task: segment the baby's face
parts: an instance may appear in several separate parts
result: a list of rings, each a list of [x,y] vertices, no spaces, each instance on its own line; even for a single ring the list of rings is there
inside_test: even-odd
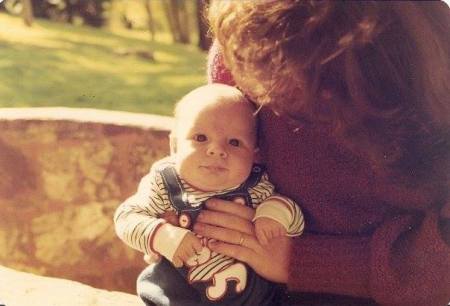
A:
[[[175,130],[176,151],[175,156],[177,172],[189,184],[203,191],[216,191],[237,186],[246,180],[250,173],[254,159],[256,142],[255,120],[252,107],[247,103],[223,103],[219,102],[202,108],[194,114],[181,114],[177,120],[177,126]]]

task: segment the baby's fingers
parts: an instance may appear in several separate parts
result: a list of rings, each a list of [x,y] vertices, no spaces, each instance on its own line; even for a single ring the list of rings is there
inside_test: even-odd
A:
[[[287,232],[285,228],[281,224],[277,224],[277,226],[271,229],[271,237],[273,238],[283,236],[287,234]]]
[[[203,247],[202,243],[201,243],[200,239],[198,239],[193,243],[192,247],[193,247],[194,254],[199,254],[201,251]]]
[[[277,237],[286,235],[287,233],[286,229],[282,226],[281,225],[278,229],[276,237],[277,235]]]
[[[190,258],[195,255],[196,255],[196,251],[193,244],[191,246],[185,249],[184,252],[181,253],[181,259],[185,262]]]
[[[267,245],[269,240],[265,231],[261,228],[256,228],[256,235],[259,242],[263,245]]]

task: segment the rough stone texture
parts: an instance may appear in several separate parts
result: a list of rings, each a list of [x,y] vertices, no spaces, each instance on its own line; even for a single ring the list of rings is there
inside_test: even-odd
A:
[[[139,180],[148,170],[152,163],[168,153],[168,118],[105,111],[54,109],[0,109],[0,209],[1,213],[0,232],[0,264],[14,269],[38,274],[75,280],[98,288],[135,293],[135,279],[144,266],[141,254],[124,245],[115,235],[112,218],[117,205],[135,191]]]
[[[0,305],[11,306],[28,306],[32,305],[47,306],[144,306],[140,299],[136,296],[119,292],[114,292],[96,289],[92,287],[73,281],[33,275],[28,273],[20,272],[0,266]]]

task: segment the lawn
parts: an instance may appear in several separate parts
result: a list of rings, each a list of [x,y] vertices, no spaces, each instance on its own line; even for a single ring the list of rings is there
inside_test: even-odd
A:
[[[158,42],[150,42],[148,34],[129,31],[112,32],[107,30],[51,22],[38,19],[31,28],[25,27],[21,19],[0,12],[0,107],[23,107],[56,106],[96,108],[170,115],[174,103],[192,88],[205,83],[205,68],[206,54],[195,47]],[[135,51],[153,51],[154,61],[138,56]],[[124,55],[124,51],[131,51],[132,54]]]

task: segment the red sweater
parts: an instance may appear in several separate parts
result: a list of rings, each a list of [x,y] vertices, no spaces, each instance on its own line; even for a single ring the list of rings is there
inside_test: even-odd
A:
[[[447,221],[450,216],[450,200],[443,205],[438,205],[431,200],[438,195],[438,191],[426,187],[410,189],[390,178],[382,177],[373,172],[367,160],[352,153],[320,128],[302,128],[296,131],[287,122],[285,118],[276,116],[270,109],[264,107],[260,113],[262,138],[260,145],[271,180],[279,192],[294,199],[302,207],[306,222],[305,234],[294,240],[290,258],[290,274],[287,286],[293,292],[325,293],[372,299],[382,305],[426,305],[435,306],[446,305],[450,300],[450,246],[444,242],[443,237],[450,235],[439,227],[440,222]],[[208,60],[209,81],[233,84],[232,76],[224,66],[218,47],[213,46]],[[302,300],[298,298],[299,305]]]

